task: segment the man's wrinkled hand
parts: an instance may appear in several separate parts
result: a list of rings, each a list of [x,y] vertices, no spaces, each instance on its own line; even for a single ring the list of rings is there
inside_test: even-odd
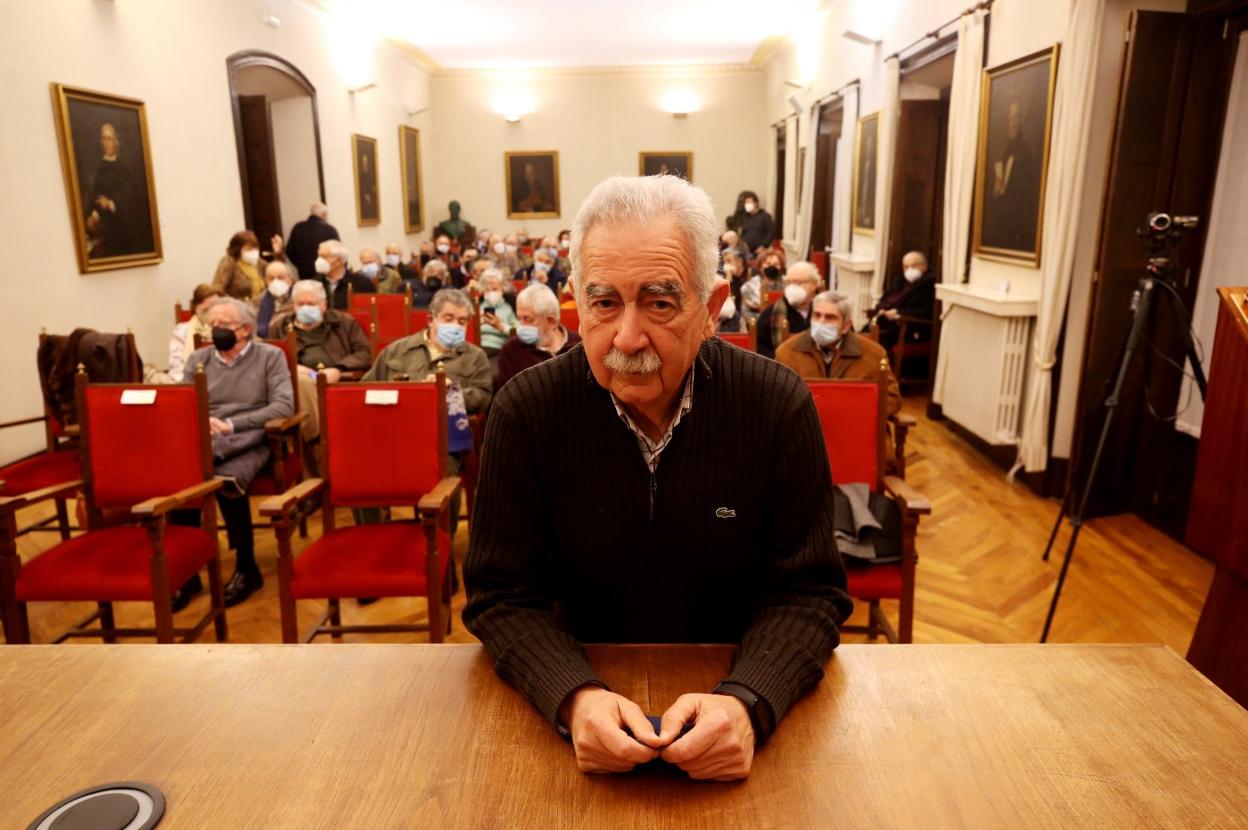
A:
[[[564,721],[570,730],[579,768],[582,772],[596,773],[626,772],[657,757],[663,744],[639,706],[625,697],[597,687],[585,687],[573,693],[563,708]],[[624,729],[631,731],[631,737]]]
[[[728,781],[744,778],[750,773],[755,745],[755,734],[745,703],[732,696],[712,694],[684,694],[662,715],[659,742],[663,748],[661,755],[664,760],[683,769],[692,779]],[[683,736],[678,737],[686,724],[692,724],[692,728]]]

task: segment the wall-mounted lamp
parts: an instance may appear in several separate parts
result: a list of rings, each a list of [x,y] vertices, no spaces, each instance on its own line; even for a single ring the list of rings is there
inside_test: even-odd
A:
[[[506,114],[503,119],[508,123],[514,124],[519,123],[521,119],[521,115],[513,113],[511,114]]]
[[[377,82],[368,82],[357,86],[348,88],[348,93],[351,95],[369,90],[377,87]]]
[[[673,89],[665,93],[662,98],[660,104],[662,111],[672,114],[676,118],[687,118],[689,113],[698,111],[701,107],[701,101],[693,91],[688,89]]]
[[[842,37],[861,44],[874,47],[880,45],[882,41],[860,33],[856,31],[847,29],[842,33]]]
[[[267,13],[262,15],[261,19],[264,24],[273,29],[280,29],[282,22],[280,18],[276,15],[271,13]]]

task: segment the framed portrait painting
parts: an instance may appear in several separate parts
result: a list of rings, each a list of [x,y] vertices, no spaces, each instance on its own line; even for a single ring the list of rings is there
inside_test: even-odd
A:
[[[379,185],[377,166],[377,139],[357,134],[353,134],[352,142],[357,214],[357,226],[370,226],[380,224],[380,214]]]
[[[662,175],[676,175],[692,183],[692,159],[693,153],[688,150],[678,152],[640,152],[639,157],[639,175],[643,176]]]
[[[1058,45],[998,67],[984,70],[981,102],[972,251],[977,256],[1039,267],[1044,205],[1055,82],[1059,50]]]
[[[419,139],[419,130],[401,124],[399,128],[401,168],[403,193],[405,233],[411,234],[420,232],[424,227],[422,186]]]
[[[558,151],[526,151],[522,152],[504,152],[507,211],[507,218],[555,218],[560,216],[558,161]]]
[[[857,125],[854,151],[851,215],[853,232],[872,236],[876,227],[876,200],[879,124],[879,111],[859,118]]]
[[[81,273],[153,264],[162,261],[162,247],[144,103],[139,100],[52,83],[51,91],[78,265]]]

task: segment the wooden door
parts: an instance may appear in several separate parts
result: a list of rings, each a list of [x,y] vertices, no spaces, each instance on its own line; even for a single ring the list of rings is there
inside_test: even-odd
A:
[[[1184,233],[1179,246],[1175,288],[1188,309],[1196,293],[1234,52],[1224,18],[1157,12],[1135,12],[1131,15],[1099,234],[1098,249],[1078,405],[1072,475],[1083,485],[1104,417],[1103,401],[1116,373],[1132,318],[1132,296],[1148,265],[1148,252],[1137,232],[1151,211],[1200,216],[1200,226]],[[1196,441],[1172,427],[1181,377],[1176,367],[1185,361],[1171,299],[1161,290],[1123,393],[1089,505],[1088,516],[1131,511],[1181,539],[1194,475]]]
[[[901,259],[907,251],[916,250],[923,252],[931,264],[941,263],[943,216],[943,198],[948,110],[948,100],[903,100],[901,104],[892,182],[889,245],[884,286],[890,285],[901,273]]]
[[[776,153],[775,157],[776,173],[775,203],[772,208],[774,223],[774,237],[779,240],[784,238],[783,227],[787,172],[786,158],[787,152],[787,133],[786,124],[782,123],[776,127]]]
[[[268,104],[265,96],[252,96],[240,95],[239,100],[240,128],[242,134],[246,173],[245,190],[245,220],[247,228],[255,232],[264,252],[271,249],[270,239],[273,235],[282,233],[278,196],[275,158]]]
[[[822,105],[820,109],[815,144],[814,191],[812,195],[812,218],[810,242],[811,252],[824,252],[831,246],[833,238],[833,224],[835,220],[836,168],[837,146],[841,133],[843,113],[842,103],[839,99],[835,102]]]

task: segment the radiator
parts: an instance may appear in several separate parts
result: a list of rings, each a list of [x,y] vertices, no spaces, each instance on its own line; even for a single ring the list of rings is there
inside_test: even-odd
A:
[[[941,326],[940,359],[944,376],[941,400],[944,415],[992,445],[1017,445],[1032,321],[1031,316],[1000,316],[956,304],[949,307]]]

